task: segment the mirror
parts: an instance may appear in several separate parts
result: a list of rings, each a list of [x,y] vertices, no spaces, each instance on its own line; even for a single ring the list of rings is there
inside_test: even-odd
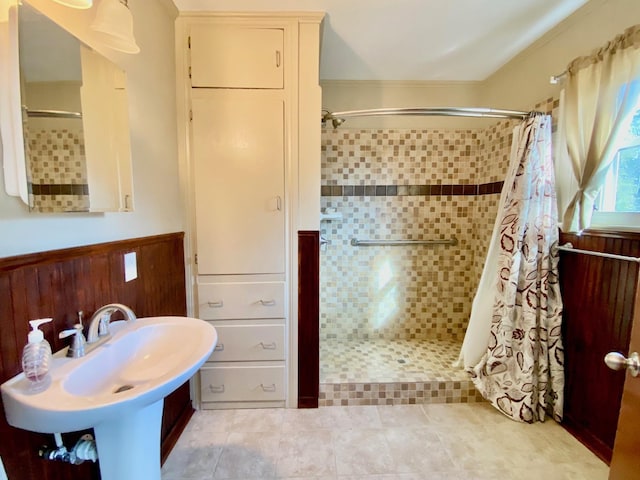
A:
[[[131,211],[133,207],[132,182],[126,74],[109,60],[87,46],[27,3],[23,2],[18,8],[18,21],[20,88],[28,198],[30,211],[45,212],[88,212]]]

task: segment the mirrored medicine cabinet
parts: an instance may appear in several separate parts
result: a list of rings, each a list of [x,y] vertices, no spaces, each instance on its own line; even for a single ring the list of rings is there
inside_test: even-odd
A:
[[[28,207],[33,212],[105,212],[133,210],[133,193],[126,74],[112,62],[86,45],[24,0],[17,7],[17,19],[19,62],[19,89],[21,112],[12,118],[22,119],[22,129],[24,156]]]

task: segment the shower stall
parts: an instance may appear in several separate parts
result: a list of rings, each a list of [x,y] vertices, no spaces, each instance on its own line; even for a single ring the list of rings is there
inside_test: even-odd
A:
[[[320,405],[354,405],[453,402],[476,401],[480,399],[466,373],[451,366],[458,357],[494,223],[511,146],[511,131],[518,120],[502,119],[487,127],[474,129],[350,129],[336,121],[322,129],[322,199],[321,235],[325,241],[320,254]]]

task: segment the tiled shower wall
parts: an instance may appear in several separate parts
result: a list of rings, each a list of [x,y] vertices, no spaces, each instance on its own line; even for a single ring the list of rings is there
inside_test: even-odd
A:
[[[321,338],[363,338],[435,338],[462,339],[494,223],[503,180],[508,166],[514,121],[501,121],[485,129],[374,130],[324,129],[322,136],[322,209],[333,209],[343,218],[321,222],[321,232],[329,242],[321,253]],[[359,247],[351,245],[351,240],[447,240],[456,237],[458,245]],[[535,109],[551,112],[555,102],[551,99]]]
[[[82,130],[74,130],[47,128],[48,129],[25,130],[26,142],[28,181],[30,193],[30,206],[32,211],[43,212],[80,212],[89,210],[89,201],[84,142],[84,136]]]

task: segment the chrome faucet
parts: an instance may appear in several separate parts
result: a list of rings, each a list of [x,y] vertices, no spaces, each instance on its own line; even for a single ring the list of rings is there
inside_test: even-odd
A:
[[[87,343],[92,344],[102,340],[104,340],[110,336],[109,327],[111,316],[114,312],[119,311],[125,316],[126,321],[130,322],[134,322],[137,318],[132,309],[123,304],[115,303],[111,303],[103,306],[96,310],[90,320],[87,335]]]

